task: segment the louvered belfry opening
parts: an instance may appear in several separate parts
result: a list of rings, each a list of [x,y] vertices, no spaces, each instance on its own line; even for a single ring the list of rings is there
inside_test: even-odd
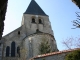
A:
[[[33,17],[32,19],[32,23],[35,23],[35,19]]]
[[[42,24],[42,20],[40,18],[39,20],[39,24]]]

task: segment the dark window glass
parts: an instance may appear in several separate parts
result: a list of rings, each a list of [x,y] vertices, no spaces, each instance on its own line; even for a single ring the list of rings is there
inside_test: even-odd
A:
[[[35,23],[35,19],[33,17],[32,19],[32,23]]]
[[[10,47],[8,45],[6,48],[6,57],[10,57],[9,56]]]
[[[20,58],[20,47],[17,47],[17,53]]]
[[[42,24],[42,20],[40,19],[39,18],[39,23]]]
[[[11,57],[15,57],[15,42],[12,42],[11,45]]]

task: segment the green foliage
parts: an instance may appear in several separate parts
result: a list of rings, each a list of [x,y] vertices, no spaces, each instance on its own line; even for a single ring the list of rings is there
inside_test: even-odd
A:
[[[51,52],[51,48],[48,42],[48,40],[47,42],[44,38],[40,45],[39,50],[40,50],[40,54],[50,53]]]
[[[41,60],[46,60],[44,58]]]
[[[80,60],[80,50],[76,50],[68,54],[67,55],[65,59],[66,60]]]

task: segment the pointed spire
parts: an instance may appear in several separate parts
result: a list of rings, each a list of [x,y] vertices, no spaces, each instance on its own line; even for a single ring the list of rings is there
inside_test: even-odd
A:
[[[29,14],[38,15],[42,15],[47,16],[45,13],[35,1],[36,0],[31,0],[31,1],[27,9],[24,14]]]

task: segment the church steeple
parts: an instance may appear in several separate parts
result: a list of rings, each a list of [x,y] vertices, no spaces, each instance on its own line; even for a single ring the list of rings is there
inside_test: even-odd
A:
[[[30,35],[36,33],[36,32],[38,28],[39,32],[48,33],[52,35],[53,35],[53,33],[49,19],[48,15],[45,14],[45,13],[36,2],[35,0],[31,0],[31,1],[27,9],[23,15],[22,21],[21,25],[25,28],[22,28],[26,30],[24,31],[28,34],[26,35]]]
[[[47,16],[45,13],[35,1],[36,0],[31,0],[31,1],[27,9],[24,14],[29,14],[38,15],[42,15]]]

